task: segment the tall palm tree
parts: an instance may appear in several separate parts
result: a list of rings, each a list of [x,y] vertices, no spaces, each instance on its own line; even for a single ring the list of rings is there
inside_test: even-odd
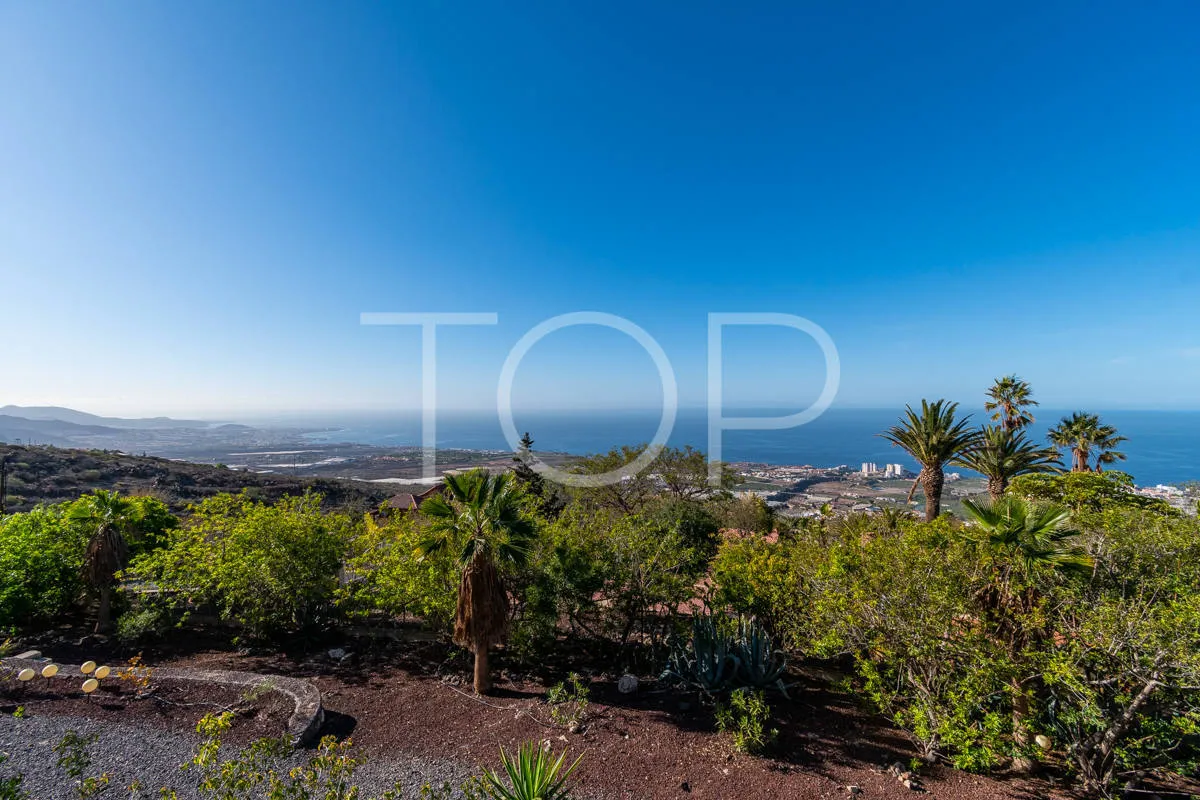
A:
[[[963,453],[975,447],[981,434],[969,426],[970,416],[959,419],[956,415],[958,404],[939,399],[931,404],[923,398],[919,415],[911,406],[906,407],[906,411],[899,424],[879,435],[896,445],[902,447],[922,466],[909,494],[910,502],[918,484],[923,488],[925,496],[925,517],[928,522],[940,515],[940,505],[944,482],[944,467]]]
[[[1120,443],[1126,441],[1126,437],[1119,436],[1114,426],[1103,424],[1098,415],[1075,411],[1070,417],[1065,417],[1048,432],[1048,439],[1052,445],[1072,451],[1072,472],[1092,472],[1091,457],[1094,451],[1097,455],[1095,471],[1102,472],[1102,464],[1109,464],[1125,459],[1125,454],[1115,450]]]
[[[456,607],[454,642],[474,652],[474,688],[479,695],[490,691],[492,683],[489,662],[489,649],[504,640],[508,622],[509,600],[500,571],[501,564],[519,566],[526,561],[534,534],[534,525],[521,513],[520,492],[510,472],[493,475],[483,468],[458,474],[448,473],[444,476],[446,492],[423,502],[419,511],[430,523],[429,535],[422,540],[419,550],[428,555],[451,549],[457,550],[462,571]]]
[[[1061,471],[1061,463],[1058,451],[1052,448],[1039,448],[1027,439],[1024,432],[1007,430],[1001,426],[984,426],[978,446],[959,455],[952,463],[980,473],[987,479],[987,489],[992,502],[998,501],[1005,491],[1011,479],[1024,474]]]
[[[100,597],[95,632],[106,633],[111,629],[111,601],[117,573],[128,565],[129,551],[126,535],[136,520],[136,508],[132,502],[113,491],[97,490],[72,504],[67,519],[92,531],[85,553],[84,572],[87,583]]]
[[[987,393],[988,400],[985,404],[985,410],[991,413],[992,420],[1000,422],[1003,429],[1009,432],[1014,432],[1032,423],[1036,419],[1025,409],[1030,406],[1038,406],[1038,402],[1032,399],[1032,389],[1029,383],[1014,375],[1008,375],[997,379]]]
[[[1064,506],[1034,503],[1014,496],[1005,496],[997,501],[981,504],[967,498],[962,505],[973,525],[962,528],[958,535],[980,550],[987,575],[985,582],[974,594],[974,599],[988,628],[1014,658],[1045,633],[1039,626],[1037,611],[1043,599],[1042,586],[1065,575],[1085,573],[1092,569],[1093,561],[1077,543],[1078,531],[1070,527],[1070,513]],[[1029,751],[1029,733],[1026,724],[1031,714],[1031,699],[1021,675],[1010,679],[1014,741],[1022,751]],[[1015,765],[1020,771],[1028,771],[1033,764],[1026,756],[1018,755]]]

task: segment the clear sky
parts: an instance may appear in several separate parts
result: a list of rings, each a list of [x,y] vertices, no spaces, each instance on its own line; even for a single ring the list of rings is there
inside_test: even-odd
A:
[[[419,329],[360,326],[361,311],[497,312],[497,327],[444,329],[439,336],[439,399],[443,407],[490,407],[506,353],[530,327],[556,314],[594,309],[628,317],[660,342],[676,369],[684,405],[703,403],[708,312],[769,311],[804,315],[829,331],[842,357],[841,405],[889,407],[941,395],[975,404],[992,376],[1017,371],[1051,407],[1200,409],[1200,3],[1180,2],[892,3],[403,2],[399,3],[79,2],[0,2],[0,403],[52,403],[112,414],[414,407],[419,399]],[[576,327],[534,347],[516,377],[517,407],[655,406],[661,392],[651,359],[620,332]],[[819,349],[797,332],[759,330],[729,333],[725,393],[734,404],[804,406],[822,387]]]

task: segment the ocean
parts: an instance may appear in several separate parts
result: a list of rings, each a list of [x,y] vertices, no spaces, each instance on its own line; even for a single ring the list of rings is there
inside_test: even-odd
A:
[[[863,462],[901,463],[910,470],[917,467],[910,457],[877,435],[898,420],[899,410],[834,408],[807,425],[780,431],[726,431],[723,440],[724,460],[821,466],[849,465],[857,470]],[[1200,480],[1200,411],[1127,411],[1096,412],[1130,439],[1123,448],[1129,458],[1117,467],[1132,474],[1139,486]],[[519,412],[516,417],[518,431],[529,431],[535,440],[535,449],[580,454],[606,451],[616,445],[645,443],[655,434],[659,419],[658,411],[608,411]],[[271,421],[281,424],[332,429],[309,435],[313,442],[348,442],[381,446],[420,446],[421,438],[420,415],[415,412],[401,413],[356,413],[297,415]],[[494,412],[443,411],[438,414],[437,443],[441,449],[510,450]],[[703,409],[680,409],[669,443],[674,446],[691,445],[707,451],[707,419]],[[1045,431],[1068,411],[1038,409],[1029,435],[1043,442]],[[780,410],[742,410],[727,415],[777,415]],[[981,409],[972,416],[976,422],[987,418]]]

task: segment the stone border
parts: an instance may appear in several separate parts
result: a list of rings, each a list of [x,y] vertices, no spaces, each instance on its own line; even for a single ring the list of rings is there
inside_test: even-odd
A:
[[[236,671],[182,669],[166,667],[152,667],[154,676],[174,680],[210,683],[228,687],[250,689],[269,684],[271,690],[280,692],[293,700],[294,710],[287,723],[287,734],[294,746],[306,746],[315,743],[324,718],[320,692],[312,683],[306,680],[277,675],[268,675]],[[41,668],[52,662],[60,668],[54,679],[68,679],[81,682],[87,678],[80,670],[80,666],[63,664],[41,656],[36,650],[15,657],[0,659],[0,664],[18,670],[29,667],[40,673]]]

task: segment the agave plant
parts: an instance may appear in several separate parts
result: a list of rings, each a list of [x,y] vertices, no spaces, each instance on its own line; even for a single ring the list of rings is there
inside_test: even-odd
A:
[[[555,758],[535,742],[522,744],[516,756],[510,756],[501,747],[501,760],[509,785],[505,785],[498,773],[484,769],[484,789],[492,800],[568,800],[569,793],[566,787],[567,781],[580,762],[579,758],[563,771],[566,751]]]
[[[662,677],[694,686],[708,693],[720,692],[732,686],[739,668],[738,644],[735,637],[723,631],[711,615],[706,614],[693,617],[691,638],[675,644]]]
[[[736,642],[737,660],[735,683],[740,687],[764,688],[775,687],[787,697],[786,687],[782,679],[786,672],[787,658],[782,652],[775,648],[773,640],[767,632],[755,619],[739,619]]]

